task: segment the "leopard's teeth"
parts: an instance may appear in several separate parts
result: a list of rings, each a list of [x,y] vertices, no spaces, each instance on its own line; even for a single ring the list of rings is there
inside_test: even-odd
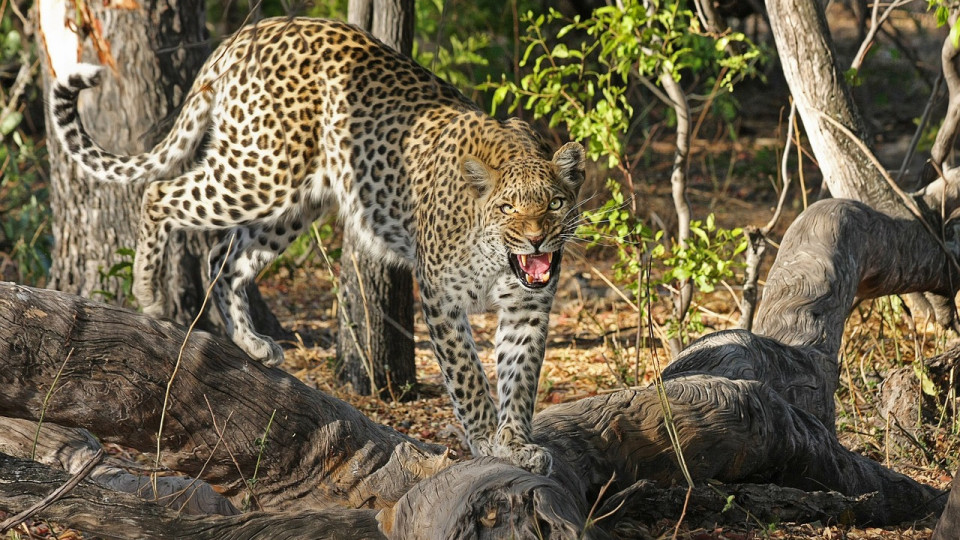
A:
[[[526,274],[525,276],[526,280],[529,284],[533,284],[534,282],[533,278],[530,274]]]
[[[550,279],[551,275],[550,271],[548,271],[541,275],[541,277],[540,281],[544,283],[548,282]]]
[[[522,267],[526,267],[527,265],[527,255],[524,255],[522,254],[518,256]]]

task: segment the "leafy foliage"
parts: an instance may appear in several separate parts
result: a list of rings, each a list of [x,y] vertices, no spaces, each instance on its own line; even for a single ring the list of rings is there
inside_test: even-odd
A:
[[[24,125],[23,104],[11,101],[17,97],[7,93],[10,87],[5,82],[0,107],[0,199],[0,263],[11,260],[16,270],[16,279],[22,283],[41,284],[51,265],[52,236],[50,229],[50,212],[47,203],[48,193],[45,174],[47,156],[45,146],[36,142]],[[0,20],[0,65],[4,76],[18,76],[22,66],[31,62],[31,55],[10,11],[4,11]],[[23,95],[24,101],[40,98],[38,89],[28,84]]]
[[[119,261],[106,270],[102,268],[98,268],[98,277],[100,285],[100,289],[92,291],[92,295],[98,295],[109,301],[114,301],[117,295],[110,290],[116,290],[116,288],[109,285],[112,280],[119,280],[120,288],[124,295],[124,299],[133,299],[132,289],[133,279],[133,263],[135,255],[135,250],[128,248],[119,248],[115,252]]]
[[[474,32],[450,33],[446,40],[440,38],[446,24],[443,24],[445,12],[443,0],[424,0],[417,3],[417,24],[413,55],[418,62],[432,71],[441,78],[463,90],[474,87],[473,71],[479,67],[486,67],[490,65],[488,58],[483,54],[485,49],[489,47],[493,38],[490,33],[480,31]],[[457,34],[466,35],[466,38],[460,38]]]
[[[743,266],[736,259],[746,248],[748,241],[741,228],[725,229],[716,226],[714,214],[709,214],[704,221],[693,220],[689,226],[693,235],[684,248],[675,242],[669,250],[662,244],[657,245],[652,251],[653,256],[662,260],[667,269],[660,280],[667,282],[678,280],[693,280],[699,290],[705,293],[713,292],[717,284],[724,280],[734,277],[734,269]]]
[[[589,19],[567,19],[552,7],[546,14],[526,13],[526,46],[520,64],[530,70],[515,83],[503,76],[499,82],[488,82],[486,88],[494,90],[492,108],[507,104],[509,113],[521,108],[531,111],[535,117],[547,119],[550,127],[565,127],[573,139],[583,142],[590,158],[619,171],[624,182],[607,181],[610,196],[598,210],[586,212],[581,234],[594,242],[607,241],[617,248],[616,277],[635,293],[642,310],[655,300],[640,283],[644,278],[643,265],[646,257],[656,260],[665,267],[655,284],[691,280],[704,292],[712,291],[718,281],[732,277],[736,258],[746,247],[746,239],[739,229],[725,230],[717,227],[712,215],[705,220],[691,223],[692,238],[686,242],[664,242],[664,231],[653,234],[637,215],[637,203],[622,193],[623,187],[632,188],[631,165],[643,156],[631,155],[633,134],[645,113],[638,113],[635,95],[643,87],[669,105],[669,99],[655,87],[667,76],[676,81],[692,79],[714,89],[708,103],[716,104],[721,115],[730,117],[735,110],[730,101],[716,98],[728,95],[736,81],[753,74],[761,53],[742,33],[706,34],[686,0],[663,0],[644,2],[633,0],[618,6],[598,7]],[[667,107],[668,124],[673,107]]]
[[[663,231],[655,232],[636,218],[628,208],[619,184],[609,179],[607,187],[611,195],[602,207],[585,215],[585,223],[577,232],[593,244],[613,244],[617,251],[617,262],[614,267],[614,277],[633,293],[640,302],[640,308],[645,309],[657,299],[655,291],[658,287],[680,280],[693,280],[699,290],[705,293],[713,292],[718,284],[734,277],[736,270],[744,266],[737,258],[746,249],[748,240],[741,228],[727,229],[717,227],[713,213],[703,221],[693,220],[690,225],[692,236],[683,247],[680,243],[663,244]],[[644,259],[656,260],[664,268],[658,276],[645,276]],[[641,286],[643,280],[648,280],[648,286]]]
[[[680,81],[686,72],[708,77],[706,82],[728,92],[739,78],[755,73],[755,63],[761,52],[741,33],[730,33],[716,38],[702,33],[697,18],[683,0],[664,0],[647,3],[652,9],[636,1],[626,2],[623,7],[605,6],[594,11],[590,19],[580,20],[579,16],[567,21],[555,8],[540,16],[528,11],[524,18],[528,25],[525,50],[520,64],[531,69],[517,84],[503,77],[499,83],[489,83],[495,90],[492,105],[494,110],[511,96],[510,113],[520,107],[533,112],[535,117],[548,119],[551,127],[563,125],[575,140],[587,142],[588,156],[595,160],[605,159],[608,167],[613,168],[627,160],[624,147],[635,111],[628,95],[640,78],[657,80],[666,73]],[[559,39],[568,36],[581,38],[575,47]],[[549,28],[558,23],[564,23],[554,34]]]

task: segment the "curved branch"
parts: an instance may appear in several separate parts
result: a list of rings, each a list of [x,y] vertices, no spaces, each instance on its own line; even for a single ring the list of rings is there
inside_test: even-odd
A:
[[[948,107],[942,124],[938,132],[931,151],[931,160],[942,169],[954,145],[960,126],[960,70],[958,64],[960,53],[960,49],[954,46],[953,41],[949,35],[944,41],[941,50],[941,58],[942,74],[948,90]],[[952,13],[948,24],[952,27],[957,21],[957,13]]]
[[[686,248],[690,233],[691,210],[686,197],[686,179],[690,146],[690,108],[682,88],[669,70],[665,69],[661,73],[660,81],[675,112],[677,121],[676,134],[676,148],[671,176],[671,188],[674,205],[678,220],[677,242],[681,248]],[[674,316],[678,325],[683,322],[692,300],[693,292],[693,283],[688,278],[678,282],[678,294],[674,302]],[[672,356],[676,356],[682,349],[682,345],[677,339],[671,339]]]

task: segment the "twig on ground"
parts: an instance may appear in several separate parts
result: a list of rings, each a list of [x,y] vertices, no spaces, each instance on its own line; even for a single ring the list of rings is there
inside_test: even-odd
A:
[[[105,452],[102,446],[93,457],[67,482],[52,492],[43,499],[27,509],[13,516],[0,524],[0,534],[4,533],[10,529],[18,525],[26,519],[48,507],[74,488],[104,459]]]
[[[248,489],[251,500],[256,503],[257,507],[261,510],[264,508],[253,491],[252,486],[246,479],[239,464],[228,443],[224,440],[224,446],[236,469],[239,477],[244,486]],[[222,427],[217,425],[216,418],[211,405],[205,394],[204,399],[210,413],[214,430],[217,433],[218,439],[223,440],[227,425],[232,415],[228,416]]]
[[[36,456],[36,451],[43,422],[44,417],[46,412],[49,400],[62,374],[64,367],[74,352],[74,348],[71,348],[61,365],[52,383],[50,388],[46,394],[42,405],[31,452],[31,459],[34,460]]]
[[[175,379],[183,358],[183,353],[191,335],[194,329],[206,307],[212,292],[213,288],[219,280],[233,247],[234,242],[236,238],[236,233],[231,235],[225,254],[223,257],[223,262],[220,266],[217,273],[211,281],[207,288],[200,308],[196,316],[188,327],[179,351],[177,359],[172,373],[168,380],[164,395],[157,435],[157,446],[155,462],[155,468],[159,469],[160,465],[162,438],[162,434],[173,383]],[[154,492],[157,493],[156,472],[153,476]]]

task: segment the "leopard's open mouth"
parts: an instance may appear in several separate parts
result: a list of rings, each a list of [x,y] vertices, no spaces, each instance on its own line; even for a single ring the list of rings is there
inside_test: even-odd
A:
[[[510,254],[509,259],[511,267],[523,285],[529,288],[541,288],[547,285],[553,277],[558,274],[561,255],[560,251],[535,254]]]

